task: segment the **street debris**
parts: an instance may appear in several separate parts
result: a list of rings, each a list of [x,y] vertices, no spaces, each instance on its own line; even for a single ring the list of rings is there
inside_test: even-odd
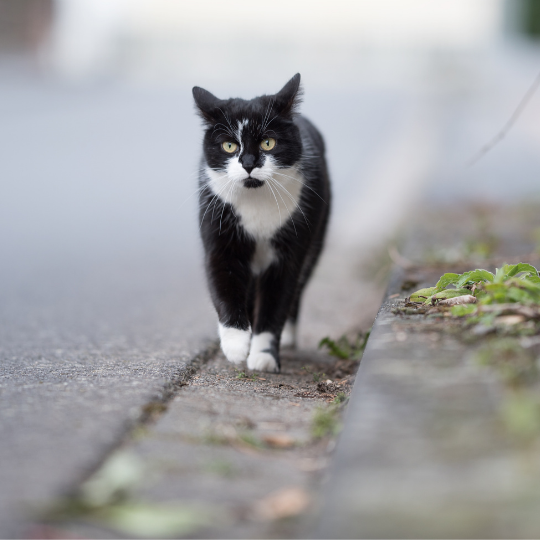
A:
[[[291,487],[272,493],[267,497],[255,503],[253,509],[255,518],[259,520],[267,521],[287,518],[295,516],[305,511],[308,507],[311,501],[309,494],[303,489],[299,487]]]

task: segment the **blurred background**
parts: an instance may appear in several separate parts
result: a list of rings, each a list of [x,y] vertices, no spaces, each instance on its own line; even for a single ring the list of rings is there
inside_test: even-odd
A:
[[[504,140],[469,169],[466,162],[502,129],[540,72],[540,0],[274,0],[270,2],[207,0],[0,0],[0,411],[0,534],[15,538],[14,516],[77,485],[123,437],[127,424],[176,377],[183,364],[216,337],[215,315],[206,290],[198,228],[196,188],[202,131],[192,103],[191,87],[203,86],[221,98],[276,92],[298,71],[306,91],[302,110],[320,129],[326,140],[333,187],[333,209],[325,252],[306,294],[300,321],[300,346],[313,349],[322,337],[370,327],[380,304],[390,260],[385,246],[414,218],[433,223],[422,211],[469,204],[493,208],[512,202],[539,200],[540,188],[540,92],[535,95]]]
[[[275,0],[269,5],[244,0],[187,2],[171,0],[0,0],[0,293],[10,321],[15,317],[22,302],[59,303],[72,298],[75,288],[81,296],[64,322],[84,321],[85,308],[110,291],[101,309],[110,317],[117,305],[120,314],[141,312],[139,298],[159,296],[175,314],[179,300],[191,306],[185,320],[197,317],[196,299],[206,297],[197,228],[196,178],[202,132],[192,104],[191,86],[201,85],[221,97],[245,97],[275,92],[296,72],[301,72],[305,90],[304,113],[316,123],[326,138],[334,191],[331,238],[365,249],[391,235],[422,196],[436,205],[458,200],[487,202],[536,197],[539,191],[540,96],[535,96],[505,141],[469,170],[465,162],[501,129],[540,70],[540,0],[336,0],[332,2]],[[206,303],[200,314],[206,320],[210,312]],[[21,315],[28,322],[28,310]]]

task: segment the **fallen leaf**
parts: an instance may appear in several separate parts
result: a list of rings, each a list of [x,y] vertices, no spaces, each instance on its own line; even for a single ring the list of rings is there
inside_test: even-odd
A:
[[[142,481],[146,472],[144,461],[138,456],[132,452],[125,450],[119,450],[112,454],[97,472],[88,480],[82,485],[82,497],[86,503],[92,506],[101,506],[107,504],[129,489],[132,488]]]
[[[443,300],[437,303],[440,306],[449,306],[469,304],[473,304],[477,302],[477,298],[471,295],[465,295]]]
[[[270,446],[277,448],[289,448],[294,446],[296,442],[294,438],[286,434],[281,433],[279,434],[269,434],[261,436],[262,441]]]
[[[304,489],[297,487],[290,487],[271,494],[267,497],[255,503],[254,508],[254,514],[258,519],[266,521],[281,519],[297,515],[305,511],[310,503],[310,497]]]
[[[96,517],[108,526],[130,536],[151,538],[162,537],[168,537],[180,535],[186,535],[208,524],[212,513],[210,508],[200,508],[182,503],[165,503],[159,504],[128,503],[120,505],[112,506]]]
[[[495,324],[499,325],[512,326],[521,323],[525,321],[525,317],[521,315],[508,315],[504,316],[496,317]]]

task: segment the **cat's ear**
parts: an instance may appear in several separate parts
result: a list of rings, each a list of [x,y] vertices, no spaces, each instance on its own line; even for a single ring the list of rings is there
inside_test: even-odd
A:
[[[192,90],[193,96],[199,113],[203,120],[209,123],[215,122],[215,117],[218,107],[218,105],[221,100],[203,88],[195,86]]]
[[[301,102],[302,93],[302,89],[300,86],[300,81],[301,77],[299,73],[295,74],[275,96],[275,105],[280,115],[291,117],[293,116]]]

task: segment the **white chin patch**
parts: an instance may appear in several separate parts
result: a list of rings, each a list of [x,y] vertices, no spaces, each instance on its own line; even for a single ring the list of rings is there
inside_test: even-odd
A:
[[[223,201],[231,204],[245,231],[257,239],[269,239],[288,221],[299,207],[300,195],[305,181],[299,169],[295,166],[288,168],[279,168],[272,156],[266,156],[263,166],[255,168],[251,173],[252,177],[264,182],[263,186],[254,189],[244,187],[244,181],[248,176],[237,155],[228,160],[225,171],[215,171],[207,166],[206,173],[209,179],[209,185],[215,195]],[[300,219],[305,220],[305,216],[300,212]]]
[[[273,355],[269,351],[273,345],[274,337],[272,333],[268,332],[264,332],[260,334],[254,335],[251,342],[251,346],[247,360],[247,367],[252,370],[275,372],[279,371],[277,363]]]
[[[228,360],[233,363],[238,364],[246,360],[250,349],[251,330],[242,330],[230,327],[226,327],[219,323],[218,329],[220,340],[222,350]]]
[[[287,321],[283,329],[281,336],[281,347],[286,348],[296,348],[296,334],[297,330],[296,325],[290,321]]]

